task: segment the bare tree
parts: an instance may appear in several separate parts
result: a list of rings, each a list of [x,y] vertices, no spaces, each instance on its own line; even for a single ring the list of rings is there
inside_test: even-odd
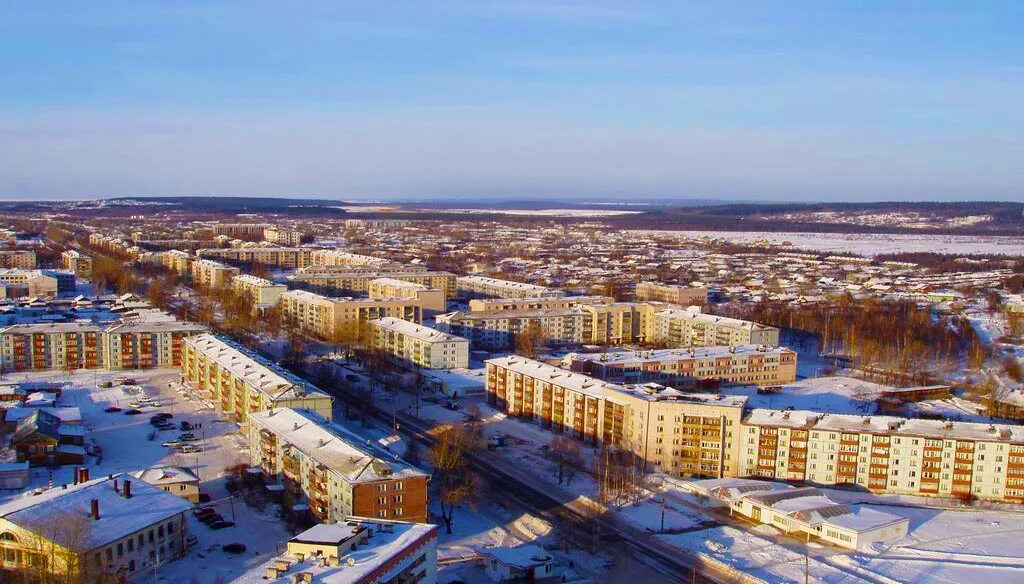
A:
[[[426,454],[434,469],[434,482],[438,485],[441,514],[448,534],[452,533],[453,516],[456,509],[463,505],[470,504],[477,489],[479,479],[471,468],[470,457],[474,451],[479,449],[480,440],[478,432],[469,432],[460,425],[446,427],[437,437],[437,442]]]

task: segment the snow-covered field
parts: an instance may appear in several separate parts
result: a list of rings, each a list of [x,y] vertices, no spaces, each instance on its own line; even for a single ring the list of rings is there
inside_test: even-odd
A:
[[[879,392],[884,386],[867,381],[850,377],[835,376],[804,379],[785,385],[778,392],[770,394],[758,394],[755,387],[749,386],[723,388],[722,392],[731,395],[744,395],[748,397],[748,404],[750,408],[792,409],[847,414],[870,414],[876,411],[875,401],[878,397]]]
[[[907,234],[880,234],[792,233],[697,231],[648,231],[633,231],[640,234],[674,235],[681,238],[697,239],[709,237],[740,243],[751,243],[757,241],[766,241],[778,245],[788,244],[795,248],[838,254],[851,253],[868,256],[891,253],[895,250],[902,252],[929,252],[953,254],[983,254],[1024,255],[1024,238],[1007,236],[970,236]]]

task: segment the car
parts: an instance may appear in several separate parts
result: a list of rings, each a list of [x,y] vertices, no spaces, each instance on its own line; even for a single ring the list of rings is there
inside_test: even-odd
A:
[[[184,431],[188,430],[192,430],[194,428],[192,424],[187,421],[181,421],[180,425],[180,429]]]
[[[215,509],[211,507],[201,507],[193,509],[193,515],[197,517],[208,515],[216,513]]]
[[[222,521],[223,517],[218,513],[214,513],[200,517],[199,516],[199,520],[204,523],[209,524],[218,521]]]
[[[110,381],[105,381],[97,384],[98,387],[103,388],[109,388],[113,387],[113,383]]]
[[[200,440],[199,438],[192,436],[179,436],[179,440],[183,442],[196,442]]]
[[[175,426],[172,424],[166,424],[162,423],[160,424],[156,424],[155,427],[160,430],[165,431],[175,430]]]
[[[194,453],[198,453],[202,451],[200,448],[187,444],[178,447],[178,451],[182,453],[190,454]]]
[[[141,411],[135,408],[129,408],[131,409],[124,410],[124,414],[127,415],[138,415],[142,413]]]
[[[236,554],[241,554],[245,552],[247,548],[244,544],[240,543],[230,543],[222,546],[222,550],[229,553]]]
[[[123,385],[134,385],[137,381],[133,378],[129,377],[126,377],[122,378],[116,378],[115,381],[120,380],[120,384]]]
[[[166,447],[175,448],[176,448],[182,445],[179,441],[172,440],[170,441],[164,442],[162,445]]]
[[[214,530],[218,530],[234,526],[234,522],[230,521],[221,520],[208,524],[210,528]]]
[[[104,409],[105,413],[114,413],[122,411],[122,409],[118,407],[114,406],[111,406]]]
[[[158,413],[151,416],[149,420],[166,420],[171,419],[172,415],[168,413],[162,412],[163,413]]]

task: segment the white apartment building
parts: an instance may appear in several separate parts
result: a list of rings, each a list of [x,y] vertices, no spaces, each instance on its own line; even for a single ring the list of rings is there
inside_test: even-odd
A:
[[[467,368],[469,364],[469,340],[464,338],[445,333],[429,327],[392,317],[371,321],[373,331],[370,341],[372,347],[383,351],[400,362],[427,369],[446,369]]]

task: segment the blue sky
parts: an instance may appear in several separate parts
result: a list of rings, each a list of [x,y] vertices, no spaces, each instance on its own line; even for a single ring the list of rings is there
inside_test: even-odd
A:
[[[0,0],[0,198],[17,199],[152,195],[308,196],[372,200],[435,197],[713,198],[755,200],[1024,199],[1024,3],[974,1],[724,2],[560,0],[349,2],[25,2]]]

